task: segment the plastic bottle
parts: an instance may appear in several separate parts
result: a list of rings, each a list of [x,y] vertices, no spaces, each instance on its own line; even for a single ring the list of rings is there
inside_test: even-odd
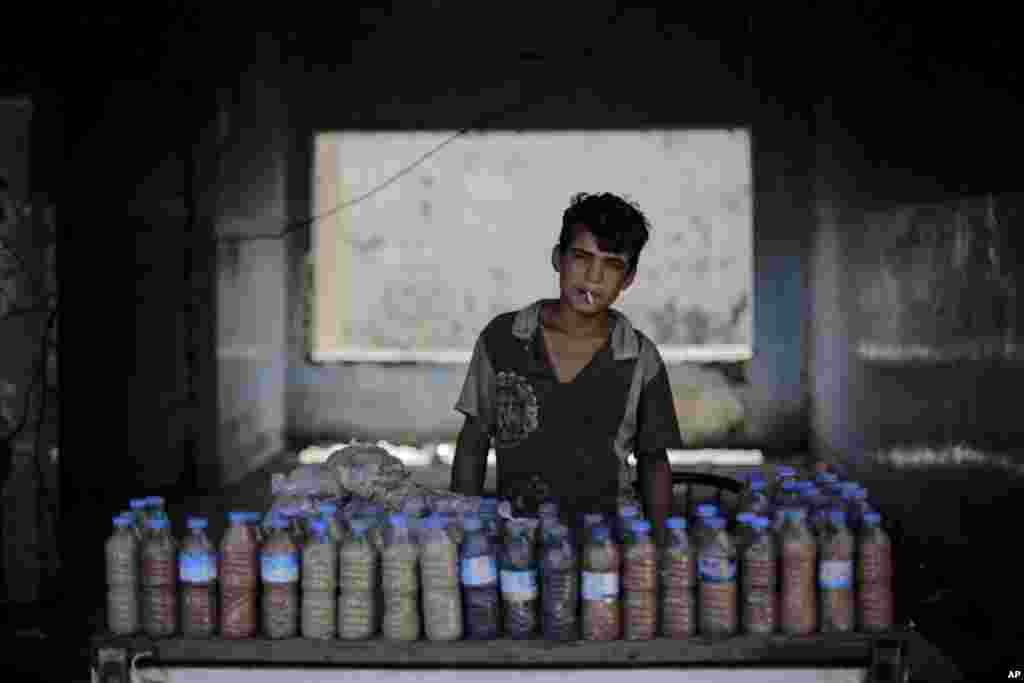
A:
[[[894,624],[894,599],[892,585],[892,548],[891,539],[881,524],[881,514],[870,511],[864,514],[860,531],[857,537],[857,557],[856,562],[857,584],[857,622],[859,630],[871,633],[884,632],[892,629]]]
[[[343,534],[338,520],[337,509],[337,504],[324,502],[318,505],[318,518],[325,522],[327,532],[333,542],[338,546],[343,540]]]
[[[296,548],[296,552],[305,543],[306,537],[306,532],[303,517],[299,511],[290,509],[286,509],[280,513],[277,517],[285,521],[285,530],[291,538]],[[271,532],[263,542],[265,544],[273,534],[275,520],[273,518],[270,525]]]
[[[717,505],[706,503],[697,505],[695,512],[692,532],[693,540],[699,546],[706,541],[706,532],[708,528],[707,521],[709,518],[717,516],[719,511]]]
[[[419,568],[418,549],[412,538],[408,517],[403,514],[390,515],[384,537],[384,546],[381,556],[381,582],[383,597],[383,609],[381,629],[383,638],[400,641],[416,641],[421,635],[421,622],[419,608]]]
[[[828,490],[833,485],[838,482],[839,477],[835,473],[826,471],[816,473],[815,478],[815,483],[824,490]]]
[[[434,641],[451,641],[460,639],[463,634],[463,624],[457,547],[447,532],[445,519],[436,514],[424,520],[421,529],[420,563],[424,622],[427,639]]]
[[[818,584],[820,612],[820,631],[825,632],[848,632],[855,629],[854,578],[854,562],[856,546],[855,538],[846,525],[846,514],[840,510],[831,510],[820,534],[819,551]]]
[[[541,590],[542,610],[542,630],[545,639],[553,641],[571,641],[579,639],[579,626],[577,616],[577,608],[579,604],[579,568],[577,551],[572,539],[568,526],[557,521],[548,523],[544,529],[542,557],[543,578]]]
[[[817,535],[826,526],[829,509],[827,500],[821,493],[817,487],[812,485],[805,487],[801,490],[801,503],[806,513],[807,520],[812,532]]]
[[[370,503],[366,505],[361,516],[368,524],[368,537],[375,549],[379,552],[383,548],[384,538],[384,528],[386,523],[385,510],[383,505],[376,503]]]
[[[154,638],[172,636],[177,630],[177,580],[176,545],[170,533],[169,520],[157,517],[147,521],[147,531],[141,546],[141,614],[142,628],[146,635]]]
[[[341,547],[339,554],[339,572],[338,627],[339,637],[344,640],[360,640],[370,638],[377,632],[379,608],[379,556],[370,537],[370,520],[363,516],[352,520],[350,527],[350,535]]]
[[[777,557],[776,544],[767,518],[756,516],[751,521],[751,532],[741,551],[741,620],[743,632],[749,634],[773,634],[778,628]]]
[[[479,511],[479,515],[482,522],[484,531],[491,543],[492,549],[496,549],[500,545],[501,539],[501,533],[498,512],[498,502],[497,498],[491,497],[486,497],[481,500]]]
[[[300,570],[300,551],[289,528],[290,522],[287,518],[278,516],[271,521],[271,532],[261,547],[262,612],[263,633],[267,638],[278,639],[295,637],[299,632],[300,596],[299,592]]]
[[[258,600],[260,581],[260,565],[259,561],[260,543],[255,525],[249,523],[249,512],[230,512],[228,516],[229,524],[220,544],[220,611],[221,633],[222,637],[234,639],[255,637],[258,627]]]
[[[516,518],[506,520],[503,543],[500,556],[500,584],[503,601],[504,619],[504,632],[507,637],[518,639],[530,638],[537,632],[539,624],[538,605],[539,590],[538,581],[538,564],[536,554],[537,520]]]
[[[787,509],[782,529],[779,535],[780,553],[780,608],[779,621],[782,632],[788,635],[806,635],[817,631],[817,613],[816,570],[817,546],[815,538],[807,526],[805,512],[801,509]]]
[[[771,488],[771,493],[773,500],[777,500],[783,489],[784,482],[788,480],[795,480],[796,476],[796,469],[790,466],[783,465],[776,467],[775,472],[774,484]]]
[[[217,593],[218,570],[216,552],[205,531],[208,525],[207,518],[191,517],[186,521],[189,532],[182,541],[179,548],[178,559],[180,584],[181,622],[182,634],[187,637],[210,637],[216,633],[218,626]]]
[[[152,496],[147,499],[148,501],[150,513],[149,514],[149,518],[158,519],[168,519],[165,507],[165,501],[163,497],[159,496]]]
[[[643,520],[634,520],[627,538],[622,563],[622,587],[624,638],[632,641],[654,639],[657,631],[658,599],[658,552],[651,535],[651,524]]]
[[[620,578],[621,558],[618,544],[614,542],[608,526],[599,525],[591,528],[589,537],[584,546],[581,576],[581,621],[582,639],[589,641],[611,641],[620,639],[622,634],[622,611],[620,599]]]
[[[144,498],[131,499],[129,504],[133,523],[133,527],[137,537],[141,539],[148,518],[147,509],[147,500]]]
[[[120,515],[113,518],[113,533],[105,543],[106,573],[108,589],[107,600],[107,615],[108,627],[114,635],[133,635],[140,630],[139,566],[140,556],[139,540],[134,530],[133,518]]]
[[[688,536],[686,519],[682,517],[672,517],[666,520],[666,541],[661,550],[659,572],[661,615],[660,614],[661,635],[668,638],[683,639],[691,637],[696,633],[697,620],[695,614],[695,600],[694,591],[696,583],[695,566],[695,551]]]
[[[733,541],[725,528],[725,520],[720,517],[711,517],[706,520],[707,532],[703,542],[698,548],[699,606],[700,633],[710,638],[720,638],[734,635],[738,629],[737,555]]]
[[[758,515],[751,512],[740,512],[736,517],[733,533],[733,538],[739,554],[742,554],[742,549],[749,540],[753,527],[753,521]]]
[[[855,488],[851,486],[851,493],[850,510],[848,516],[848,524],[854,531],[859,531],[864,517],[868,513],[876,512],[868,501],[868,490],[857,484]]]
[[[498,637],[500,630],[500,600],[496,554],[481,519],[475,516],[469,516],[464,521],[464,540],[460,552],[460,575],[463,588],[464,624],[465,638],[473,640],[490,640]]]
[[[750,513],[758,515],[766,515],[770,513],[771,507],[771,502],[768,493],[768,488],[767,481],[760,477],[754,476],[748,482],[740,497],[738,510],[738,514],[745,513]]]
[[[329,639],[334,637],[337,631],[337,601],[338,547],[331,535],[327,522],[322,519],[313,519],[310,523],[308,539],[301,552],[301,632],[303,637],[314,639]]]
[[[624,544],[630,529],[631,522],[635,519],[642,519],[640,508],[637,504],[622,504],[619,509],[615,538],[617,542],[620,546]]]

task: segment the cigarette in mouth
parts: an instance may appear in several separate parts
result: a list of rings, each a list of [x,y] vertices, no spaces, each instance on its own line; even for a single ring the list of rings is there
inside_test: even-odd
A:
[[[593,305],[593,299],[592,295],[589,291],[585,290],[584,289],[584,294],[586,301],[588,305]]]

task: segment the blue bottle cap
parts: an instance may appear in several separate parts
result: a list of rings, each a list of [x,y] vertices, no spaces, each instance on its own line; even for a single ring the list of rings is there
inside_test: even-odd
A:
[[[472,515],[464,518],[463,525],[464,532],[473,532],[481,530],[483,527],[482,521],[478,516]]]
[[[432,530],[443,529],[447,526],[446,522],[439,514],[434,514],[423,519],[421,526],[422,529],[428,529]]]
[[[169,520],[162,518],[153,518],[148,520],[147,521],[147,528],[154,529],[164,529],[168,528],[169,524]]]
[[[771,522],[765,517],[759,516],[755,516],[752,521],[752,527],[756,530],[763,530],[768,528]]]
[[[189,517],[187,521],[187,529],[206,529],[208,526],[208,520],[204,517]]]
[[[159,506],[163,506],[165,501],[163,497],[159,496],[153,496],[149,498],[153,504]]]
[[[118,515],[113,517],[113,522],[114,526],[121,527],[126,527],[132,525],[132,520],[128,518],[123,515]]]
[[[717,505],[711,504],[700,504],[697,506],[696,513],[697,515],[703,517],[711,517],[717,515],[718,509]]]
[[[719,516],[708,517],[705,523],[709,528],[717,530],[720,529],[724,529],[726,524],[726,520]]]
[[[687,529],[687,524],[686,519],[682,517],[671,517],[666,520],[666,528],[671,529]]]
[[[406,528],[408,525],[408,517],[402,513],[397,513],[395,514],[391,514],[388,518],[389,525],[396,528]]]
[[[147,499],[143,498],[139,498],[135,499],[130,499],[130,509],[134,511],[144,509],[147,504]]]
[[[756,515],[750,512],[739,513],[736,517],[737,521],[741,524],[747,525],[751,525]]]
[[[640,534],[648,534],[651,530],[651,525],[649,521],[640,519],[636,519],[631,522],[630,527],[633,532]]]
[[[310,521],[310,529],[312,533],[317,535],[322,534],[326,531],[327,525],[322,519],[317,519],[315,518]]]

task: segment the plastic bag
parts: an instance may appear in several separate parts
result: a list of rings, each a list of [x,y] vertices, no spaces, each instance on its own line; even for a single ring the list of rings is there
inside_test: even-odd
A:
[[[275,493],[279,496],[334,497],[339,497],[342,491],[336,476],[332,470],[324,465],[301,465],[295,468],[278,487]]]

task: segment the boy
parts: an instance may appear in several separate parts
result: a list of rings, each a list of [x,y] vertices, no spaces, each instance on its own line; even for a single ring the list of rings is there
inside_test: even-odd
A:
[[[637,461],[640,498],[646,515],[659,535],[670,510],[672,487],[666,449],[683,447],[666,370],[654,344],[632,326],[626,317],[610,307],[635,278],[639,256],[648,239],[649,222],[635,206],[612,194],[590,195],[583,193],[575,195],[563,215],[559,241],[552,251],[552,264],[559,275],[560,299],[537,301],[524,309],[499,315],[487,325],[477,340],[464,386],[455,408],[466,416],[457,444],[450,488],[465,495],[482,495],[491,441],[496,449],[498,496],[511,499],[519,511],[530,510],[546,499],[556,500],[572,525],[578,527],[582,514],[594,511],[616,516],[620,494],[631,498],[630,470],[625,458],[633,451]]]

